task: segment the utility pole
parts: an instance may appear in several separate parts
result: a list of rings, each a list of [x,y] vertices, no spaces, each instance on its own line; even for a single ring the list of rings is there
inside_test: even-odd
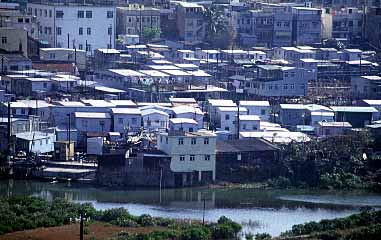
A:
[[[83,219],[83,210],[81,210],[80,217],[80,240],[84,240],[84,234]]]

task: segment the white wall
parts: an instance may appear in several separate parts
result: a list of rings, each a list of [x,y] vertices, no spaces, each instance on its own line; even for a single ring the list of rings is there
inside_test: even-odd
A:
[[[141,120],[142,118],[140,114],[114,114],[116,113],[113,114],[114,130],[116,132],[124,133],[126,132],[125,128],[128,128],[130,132],[131,131],[135,131],[141,127]]]

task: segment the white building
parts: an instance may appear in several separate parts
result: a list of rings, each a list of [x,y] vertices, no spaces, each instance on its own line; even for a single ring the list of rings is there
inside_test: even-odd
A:
[[[240,101],[239,103],[240,107],[245,107],[247,110],[247,114],[250,115],[255,115],[259,116],[262,121],[268,121],[270,117],[271,111],[271,107],[268,101]]]
[[[89,112],[76,112],[74,113],[75,121],[75,126],[78,130],[80,132],[84,132],[101,133],[110,132],[111,128],[111,117],[109,113]]]
[[[240,115],[239,118],[239,126],[240,132],[243,131],[260,131],[260,120],[259,116],[255,115]]]
[[[218,107],[218,110],[217,108],[219,118],[218,121],[218,126],[223,130],[229,131],[234,134],[236,133],[237,129],[237,120],[238,112],[239,110],[239,115],[247,115],[247,109],[243,107]]]
[[[215,181],[215,163],[216,136],[214,133],[207,131],[200,131],[198,132],[182,132],[182,134],[174,135],[166,133],[158,133],[158,149],[164,152],[171,157],[171,162],[170,167],[173,172],[181,174],[181,179],[184,186],[186,182],[191,183],[194,181]]]
[[[204,115],[202,111],[198,108],[190,106],[184,105],[181,106],[173,107],[173,111],[176,118],[186,118],[195,120],[197,122],[198,126],[199,129],[203,128],[203,119]]]
[[[110,5],[72,4],[45,3],[40,4],[32,3],[27,3],[28,13],[36,18],[37,25],[39,26],[39,37],[40,39],[48,42],[51,46],[60,48],[64,47],[71,48],[75,48],[89,52],[99,48],[115,48],[115,28],[116,22],[115,11],[115,6]]]
[[[143,122],[143,126],[145,130],[152,130],[156,131],[160,129],[167,129],[168,127],[169,118],[169,114],[165,112],[152,108],[148,108],[141,110]]]
[[[125,134],[127,134],[133,132],[138,132],[141,127],[142,114],[139,108],[112,108],[111,111],[112,112],[113,120],[114,132],[119,132]]]
[[[171,118],[169,121],[169,130],[172,131],[177,131],[194,132],[198,130],[199,130],[198,124],[197,123],[194,119],[184,118]]]
[[[208,103],[207,108],[208,113],[210,122],[216,125],[218,121],[218,116],[217,111],[218,107],[235,107],[238,105],[231,100],[217,99],[208,99]]]

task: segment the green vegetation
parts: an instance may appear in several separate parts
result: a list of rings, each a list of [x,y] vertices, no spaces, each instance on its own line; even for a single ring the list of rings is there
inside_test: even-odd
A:
[[[142,33],[142,37],[144,42],[149,42],[156,38],[159,38],[161,34],[161,32],[160,28],[145,28]]]
[[[143,228],[146,227],[156,227],[164,229],[146,233],[134,233],[122,232],[114,239],[121,240],[142,240],[140,239],[155,240],[173,239],[186,240],[229,239],[235,239],[241,230],[241,226],[225,217],[221,217],[217,223],[207,223],[204,225],[199,222],[190,223],[183,221],[178,221],[165,218],[155,218],[145,214],[140,216],[136,216],[130,215],[126,209],[122,208],[113,209],[102,211],[96,211],[91,204],[82,204],[72,203],[62,199],[56,199],[50,202],[37,197],[16,197],[14,198],[0,199],[0,235],[11,232],[37,228],[42,227],[50,227],[63,225],[73,223],[78,219],[81,213],[90,221],[100,221],[123,227]],[[88,235],[89,231],[87,227],[88,223],[85,223],[84,233]]]
[[[287,237],[290,239],[328,239],[333,240],[340,239],[347,240],[374,239],[381,239],[381,211],[373,211],[365,210],[360,213],[352,215],[348,217],[344,218],[329,220],[323,220],[319,222],[311,222],[304,224],[296,225],[291,228],[293,229],[282,234],[282,237]]]
[[[223,16],[223,10],[222,10],[215,6],[210,7],[204,10],[205,25],[205,40],[209,45],[210,47],[217,48],[227,49],[231,48],[235,41],[234,42],[236,35],[233,28],[228,24],[226,22]]]

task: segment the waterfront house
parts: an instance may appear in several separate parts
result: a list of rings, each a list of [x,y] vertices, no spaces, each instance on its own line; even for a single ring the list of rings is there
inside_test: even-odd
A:
[[[239,118],[239,128],[240,132],[243,131],[259,131],[260,129],[260,120],[259,116],[255,115],[240,115]]]
[[[247,113],[247,109],[243,107],[218,107],[217,110],[218,119],[217,120],[217,127],[218,127],[223,130],[230,131],[230,133],[235,134],[237,130],[237,118],[238,114],[241,115],[246,115]]]
[[[37,131],[34,131],[30,132],[25,132],[17,133],[16,136],[16,151],[24,151],[28,153],[30,152],[37,153],[49,153],[54,151],[54,149],[55,135],[53,134],[42,132]]]
[[[166,153],[171,159],[170,169],[174,174],[176,186],[188,186],[198,182],[211,182],[215,180],[216,172],[215,173],[216,156],[215,152],[216,148],[216,135],[209,131],[188,132],[178,131],[177,132],[159,133],[157,137],[157,143],[158,149]]]
[[[75,112],[74,115],[74,124],[76,128],[79,131],[80,135],[85,135],[88,133],[93,133],[102,134],[108,132],[110,132],[111,128],[111,117],[109,113],[95,112]]]
[[[260,167],[260,173],[256,176],[250,176],[255,179],[244,179],[247,181],[253,180],[260,181],[271,177],[271,173],[269,170],[276,162],[280,160],[280,149],[269,142],[258,138],[252,138],[248,139],[238,139],[222,141],[217,141],[216,146],[216,179],[221,181],[238,182],[242,182],[244,176],[239,174],[239,169],[246,167],[252,168],[256,167]]]

